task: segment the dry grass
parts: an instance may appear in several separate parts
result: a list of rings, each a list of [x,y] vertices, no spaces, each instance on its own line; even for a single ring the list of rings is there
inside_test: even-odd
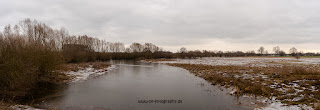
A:
[[[15,110],[11,108],[11,106],[12,104],[7,103],[0,101],[0,109],[3,110]]]
[[[213,66],[209,65],[189,64],[167,64],[169,65],[183,68],[188,70],[192,73],[209,81],[213,84],[217,84],[228,87],[231,86],[237,88],[235,95],[251,94],[261,96],[269,97],[274,96],[278,97],[277,99],[281,100],[285,103],[290,104],[308,104],[314,103],[320,100],[320,95],[319,91],[312,91],[312,86],[317,90],[319,90],[320,80],[320,72],[319,68],[306,65],[295,65],[275,66],[261,67],[239,66]],[[297,101],[289,101],[296,97],[300,97],[301,94],[305,97]],[[291,85],[295,83],[299,85],[299,87],[288,87],[285,85]],[[296,89],[302,90],[302,92],[297,92]],[[278,84],[276,86],[272,87],[274,84]],[[281,89],[285,89],[285,91],[279,90]],[[295,96],[294,93],[298,93]]]
[[[61,66],[59,70],[60,71],[76,71],[83,70],[83,69],[91,67],[95,69],[102,69],[106,68],[110,66],[110,64],[106,62],[90,62],[86,63],[72,63],[59,65]]]
[[[81,70],[85,68],[88,68],[89,66],[89,64],[87,63],[69,63],[67,64],[63,64],[59,66],[61,66],[59,70],[60,71],[77,71]]]
[[[108,67],[112,65],[111,64],[104,62],[91,62],[90,65],[92,65],[92,68],[97,69],[103,69]]]
[[[165,61],[176,61],[172,59],[145,59],[145,61],[152,62]]]
[[[64,73],[64,74],[62,74],[66,77],[60,82],[67,82],[72,81],[76,76],[77,78],[77,75],[73,75],[67,74],[66,76],[65,72],[66,73],[70,72],[71,71],[76,72],[82,70],[84,70],[88,68],[94,68],[96,70],[106,71],[107,70],[103,70],[101,69],[105,69],[110,66],[112,65],[106,62],[89,62],[87,63],[76,63],[62,64],[60,65],[60,69],[59,69],[56,71],[60,73]]]
[[[292,56],[249,56],[245,58],[293,58],[293,59],[296,57]],[[306,58],[320,58],[320,56],[300,56],[300,58],[303,58],[301,59]]]
[[[315,110],[320,110],[320,101],[315,108]]]

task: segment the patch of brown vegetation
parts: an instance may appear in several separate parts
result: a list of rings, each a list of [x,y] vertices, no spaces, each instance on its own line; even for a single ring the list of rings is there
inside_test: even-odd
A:
[[[90,66],[95,69],[103,69],[108,67],[112,64],[110,64],[106,62],[90,62],[86,63],[72,63],[59,65],[62,67],[58,70],[61,71],[77,71],[82,70],[86,68],[89,68]]]
[[[176,61],[172,59],[145,59],[144,61],[152,62],[165,61]]]
[[[111,64],[104,62],[91,62],[88,64],[92,65],[92,68],[97,69],[103,69],[108,67],[112,65]]]
[[[190,71],[192,73],[209,81],[213,84],[217,84],[228,87],[231,86],[237,88],[235,95],[252,94],[258,96],[272,97],[273,96],[278,97],[279,100],[283,100],[284,103],[291,104],[308,104],[315,103],[320,100],[320,95],[319,91],[313,91],[312,89],[319,90],[320,80],[320,69],[316,67],[305,65],[296,65],[274,66],[261,67],[243,66],[234,66],[236,65],[222,66],[202,65],[196,64],[167,64],[169,65],[183,68]],[[291,101],[296,97],[300,97],[303,96],[300,100],[296,101]],[[293,84],[298,84],[300,87],[293,87]],[[295,90],[300,90],[303,92],[298,92]]]
[[[50,83],[60,82],[62,74],[54,71],[59,68],[58,65],[62,63],[62,57],[59,52],[53,51],[42,45],[37,43],[28,43],[20,37],[11,37],[13,38],[8,38],[3,47],[0,47],[0,99],[8,99],[12,98],[21,99],[18,97],[22,97],[28,95],[30,91],[36,87],[38,83],[43,83],[41,82]]]
[[[244,58],[290,58],[295,59],[295,56],[249,56],[247,57]],[[320,58],[319,56],[299,56],[301,59],[306,58]],[[241,58],[243,58],[242,56]]]
[[[57,70],[57,72],[61,73],[65,76],[63,80],[60,81],[63,82],[68,82],[75,78],[78,75],[67,75],[64,73],[72,71],[75,72],[82,70],[85,70],[87,68],[94,68],[95,70],[99,70],[104,69],[112,65],[106,62],[89,62],[87,63],[74,63],[62,64],[60,65],[60,69]],[[101,71],[105,71],[107,70],[103,70]]]
[[[12,104],[7,103],[0,101],[0,109],[3,110],[15,110],[11,108],[11,106]]]
[[[320,101],[315,108],[315,110],[320,110]]]
[[[69,63],[67,64],[63,64],[59,66],[61,66],[59,70],[60,71],[77,71],[81,70],[85,68],[88,68],[89,66],[89,64],[87,63]]]

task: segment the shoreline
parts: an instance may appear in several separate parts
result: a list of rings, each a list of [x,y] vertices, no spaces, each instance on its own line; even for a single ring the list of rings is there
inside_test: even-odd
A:
[[[69,77],[71,77],[71,80],[66,83],[75,83],[85,81],[90,79],[91,78],[97,77],[101,75],[106,74],[107,72],[116,68],[116,65],[109,65],[106,67],[95,68],[94,66],[95,66],[94,64],[90,64],[86,67],[82,67],[80,66],[79,70],[75,71],[73,71],[71,70],[62,72],[67,75]]]
[[[112,65],[108,63],[104,62],[91,62],[87,63],[80,63],[68,64],[64,64],[62,65],[64,68],[56,71],[63,73],[67,77],[65,81],[59,82],[64,84],[77,83],[82,82],[101,75],[106,74],[110,71],[116,68],[117,67],[116,65]],[[45,109],[36,108],[31,105],[27,105],[15,104],[14,102],[10,102],[8,103],[0,101],[0,109],[17,110],[15,109],[21,110],[19,109],[25,110],[23,109],[39,110],[43,110]]]
[[[162,59],[158,61],[156,60],[145,60],[148,62],[168,64],[168,65],[185,69],[199,77],[200,77],[210,82],[214,85],[219,85],[227,88],[231,87],[234,88],[233,94],[241,96],[246,95],[253,95],[253,97],[257,97],[264,96],[260,99],[262,104],[266,102],[267,106],[258,108],[255,109],[315,109],[319,109],[320,103],[317,95],[319,90],[318,84],[320,75],[319,68],[320,61],[316,58],[305,58],[301,59],[285,58],[250,57],[235,57],[227,58],[205,57],[207,58],[191,59]],[[297,76],[297,77],[289,73],[294,72]],[[286,75],[289,77],[281,77],[281,75]],[[304,78],[308,79],[310,80],[301,80]]]

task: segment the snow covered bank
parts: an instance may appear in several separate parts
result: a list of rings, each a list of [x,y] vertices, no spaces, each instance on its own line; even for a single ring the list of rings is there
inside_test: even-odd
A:
[[[240,89],[232,91],[231,94],[238,94],[249,90],[249,94],[261,93],[266,94],[271,94],[268,96],[275,96],[271,99],[263,98],[266,101],[258,101],[264,104],[262,105],[268,105],[261,108],[257,108],[258,110],[262,109],[271,110],[282,109],[297,110],[304,109],[313,110],[312,106],[317,105],[319,98],[319,87],[318,83],[320,82],[320,58],[303,58],[299,59],[284,57],[285,58],[255,57],[232,57],[228,58],[214,57],[209,58],[187,59],[178,59],[171,61],[157,61],[157,63],[165,63],[169,65],[183,68],[188,70],[198,76],[209,80],[214,84],[220,84],[229,86],[240,87]],[[252,90],[258,92],[250,92]]]
[[[110,65],[109,63],[101,62],[93,62],[89,63],[84,63],[70,64],[66,64],[62,66],[65,67],[60,70],[58,70],[56,71],[66,74],[69,78],[70,76],[71,80],[66,80],[63,82],[79,82],[87,80],[107,73],[107,72],[117,68],[117,66],[115,65]],[[32,107],[33,106],[23,105],[7,105],[9,106],[5,109],[22,110],[43,110],[45,109],[40,109]],[[0,109],[2,109],[1,106],[1,102],[0,105]]]
[[[71,82],[75,82],[87,80],[87,79],[98,76],[104,74],[108,71],[112,70],[116,68],[116,65],[112,65],[106,68],[98,69],[93,68],[93,65],[89,65],[89,67],[80,69],[81,70],[75,71],[69,71],[65,72],[65,74],[71,77],[72,77],[72,78]]]
[[[314,110],[311,106],[303,105],[291,105],[289,106],[284,104],[280,102],[274,102],[265,107],[259,108],[254,109],[257,110]]]
[[[15,110],[45,110],[43,109],[38,109],[30,106],[24,105],[15,105],[10,107]]]
[[[173,61],[158,61],[158,63],[173,63],[192,64],[199,64],[217,66],[219,65],[224,66],[230,65],[241,66],[253,66],[258,67],[275,66],[279,66],[285,64],[291,63],[292,64],[320,64],[320,58],[303,58],[299,59],[291,58],[283,57],[285,58],[276,58],[260,57],[262,58],[256,57],[205,57],[207,58],[189,59],[177,59]]]

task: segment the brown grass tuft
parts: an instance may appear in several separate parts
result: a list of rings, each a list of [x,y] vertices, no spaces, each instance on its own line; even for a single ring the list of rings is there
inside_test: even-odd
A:
[[[309,90],[313,86],[319,90],[320,77],[320,73],[319,68],[313,67],[311,66],[295,65],[275,66],[263,67],[237,66],[232,65],[224,66],[218,66],[220,65],[213,66],[209,65],[189,64],[167,64],[169,65],[183,68],[190,71],[190,72],[207,80],[213,83],[213,85],[218,84],[222,86],[234,86],[237,90],[237,94],[251,94],[259,96],[263,96],[267,97],[274,96],[278,97],[277,99],[281,100],[292,99],[299,96],[301,94],[305,96],[305,97],[298,101],[284,101],[284,103],[291,104],[308,104],[313,103],[320,99],[320,94],[317,90],[313,92]],[[284,94],[282,91],[278,91],[278,88],[287,88],[280,85],[275,86],[277,87],[271,88],[274,83],[282,84],[286,84],[293,83],[293,81],[301,81],[296,83],[301,86],[298,88],[289,88]],[[287,95],[288,93],[291,94],[298,92],[294,89],[304,90],[297,95]],[[268,76],[267,78],[259,76],[260,75]],[[302,87],[307,88],[305,91]]]
[[[92,62],[90,63],[94,69],[102,69],[106,68],[110,66],[110,64],[105,62]]]
[[[164,61],[176,61],[172,59],[145,59],[145,61],[153,62]]]
[[[3,110],[15,110],[11,108],[11,104],[0,101],[0,109]]]
[[[315,108],[315,110],[320,110],[320,101]]]

